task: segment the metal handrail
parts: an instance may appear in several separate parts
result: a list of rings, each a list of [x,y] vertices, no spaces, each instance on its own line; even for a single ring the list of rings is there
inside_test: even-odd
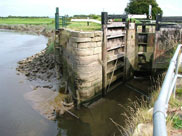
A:
[[[182,62],[179,60],[181,56],[181,50],[182,44],[179,44],[177,48],[174,55],[171,60],[170,63],[168,70],[163,83],[158,97],[156,101],[154,106],[153,117],[153,128],[154,126],[153,132],[153,136],[167,136],[166,121],[168,105],[170,98],[173,91],[175,97],[176,84],[176,81],[179,76],[178,74],[179,64]]]

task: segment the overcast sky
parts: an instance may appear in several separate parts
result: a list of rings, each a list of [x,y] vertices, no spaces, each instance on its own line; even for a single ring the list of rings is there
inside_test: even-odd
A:
[[[60,15],[64,15],[66,14],[70,15],[79,14],[99,14],[103,11],[107,11],[110,14],[122,14],[124,11],[124,9],[129,1],[130,0],[0,0],[0,16],[6,16],[10,15],[19,16],[54,16],[55,11],[55,7],[59,7],[60,11]],[[174,15],[178,16],[182,16],[182,0],[157,0],[157,2],[162,9],[164,13],[165,16]]]

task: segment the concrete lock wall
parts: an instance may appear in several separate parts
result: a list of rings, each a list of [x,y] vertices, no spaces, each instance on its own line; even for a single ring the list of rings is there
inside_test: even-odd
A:
[[[59,37],[57,37],[60,43],[56,46],[57,58],[56,60],[61,67],[62,65],[62,73],[64,78],[67,83],[69,91],[75,96],[78,101],[84,101],[98,93],[102,88],[102,69],[101,60],[102,46],[101,48],[102,33],[101,31],[93,32],[80,32],[63,29],[59,31]]]
[[[102,88],[102,57],[101,59],[102,53],[102,35],[103,37],[102,31],[90,32],[81,32],[63,29],[59,29],[55,37],[55,55],[58,72],[59,76],[61,72],[63,77],[67,84],[67,87],[70,93],[72,93],[74,97],[78,100],[78,103],[85,101],[101,92]],[[129,25],[126,36],[127,42],[127,47],[125,52],[126,54],[124,58],[126,59],[125,64],[125,74],[126,80],[133,76],[133,71],[136,64],[136,58],[135,37],[135,23]],[[108,56],[112,56],[112,54],[107,54]]]

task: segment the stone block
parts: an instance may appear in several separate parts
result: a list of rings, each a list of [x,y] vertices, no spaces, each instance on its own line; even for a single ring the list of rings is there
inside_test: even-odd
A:
[[[93,42],[98,42],[102,41],[102,37],[95,37],[91,39]]]
[[[102,47],[102,41],[98,42],[96,42],[96,46],[98,47]]]
[[[83,88],[79,90],[80,97],[82,100],[87,99],[93,96],[98,92],[101,91],[102,87],[102,84],[97,84],[97,85],[89,87],[90,88]]]
[[[94,33],[94,37],[102,37],[102,31],[95,31]]]
[[[97,80],[100,74],[101,76],[102,72],[103,71],[94,71],[96,72],[88,73],[77,73],[80,79],[87,81],[91,79],[92,80],[93,78],[93,82],[96,78]]]
[[[83,101],[83,99],[87,99],[93,96],[94,96],[95,92],[93,88],[84,88],[80,90],[79,91],[80,97]]]
[[[78,48],[78,44],[76,43],[70,43],[73,48]]]
[[[82,83],[78,86],[81,88],[87,88],[92,86],[92,82],[86,82],[88,81]]]
[[[98,61],[98,55],[93,55],[91,56],[82,56],[78,57],[77,55],[77,58],[75,59],[77,59],[80,65],[87,65]]]
[[[90,48],[95,48],[97,46],[96,42],[86,42],[84,43],[78,43],[78,46],[77,47],[81,49]]]
[[[95,34],[94,32],[84,32],[72,31],[71,34],[72,37],[87,38],[93,38]]]
[[[102,48],[100,47],[96,47],[95,49],[94,47],[94,51],[93,54],[101,54],[102,52]]]
[[[75,37],[71,37],[71,41],[77,43],[88,42],[92,41],[92,38],[83,38]]]
[[[98,61],[101,62],[102,60],[102,51],[99,55],[98,53]]]
[[[76,54],[74,55],[81,56],[89,56],[93,55],[94,49],[90,48],[84,49],[77,49],[79,48],[75,49],[72,51]]]
[[[102,67],[100,63],[97,61],[96,62],[86,65],[79,65],[81,64],[77,65],[77,67],[75,69],[76,72],[81,73],[92,73],[96,71],[102,71]]]

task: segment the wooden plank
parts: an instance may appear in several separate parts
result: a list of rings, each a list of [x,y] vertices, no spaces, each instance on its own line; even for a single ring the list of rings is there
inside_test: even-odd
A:
[[[109,47],[108,46],[107,51],[111,51],[119,48],[125,47],[125,45],[115,45],[117,46]]]
[[[147,45],[148,43],[139,42],[138,45]]]
[[[110,82],[112,83],[116,81],[118,79],[124,76],[124,72],[120,72],[119,74],[113,76],[112,80],[110,79],[108,79],[107,83],[109,86]]]
[[[103,34],[102,49],[102,59],[103,63],[102,68],[102,87],[103,89],[102,94],[103,96],[106,95],[107,91],[106,93],[107,89],[106,91],[107,87],[107,36],[106,38],[107,32],[107,24],[103,24]]]
[[[114,56],[109,56],[109,58],[107,62],[110,62],[120,58],[124,57],[125,53],[121,53],[123,54],[112,55]]]
[[[112,35],[108,36],[107,39],[111,39],[116,38],[124,37],[125,35],[123,32],[122,34]]]
[[[123,67],[124,67],[124,63],[119,63],[119,65],[118,63],[116,67],[114,66],[111,67],[107,69],[107,74],[113,72],[113,70],[115,70],[119,69]],[[114,69],[114,68],[115,68],[116,69]]]

